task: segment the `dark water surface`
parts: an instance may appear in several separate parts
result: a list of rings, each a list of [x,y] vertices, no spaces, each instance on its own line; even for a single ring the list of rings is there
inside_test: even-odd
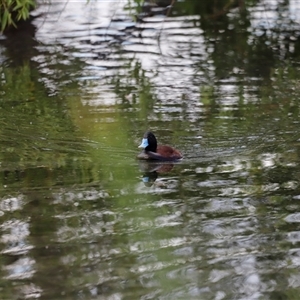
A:
[[[299,299],[300,285],[300,125],[299,105],[300,93],[300,26],[299,1],[245,1],[246,6],[234,1],[186,1],[177,2],[172,11],[162,6],[139,13],[131,0],[131,10],[125,1],[100,1],[87,3],[83,1],[54,2],[50,5],[41,4],[36,13],[45,13],[19,32],[10,32],[0,38],[0,299],[260,299]],[[176,146],[184,155],[184,160],[175,164],[146,164],[134,160],[144,131],[150,128],[157,135],[159,142]]]

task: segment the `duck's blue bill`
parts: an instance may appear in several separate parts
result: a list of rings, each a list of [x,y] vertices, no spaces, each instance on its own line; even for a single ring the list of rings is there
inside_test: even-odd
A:
[[[148,143],[148,139],[147,138],[143,138],[142,141],[141,145],[139,145],[139,148],[146,148],[149,144]]]
[[[150,181],[149,177],[145,176],[147,177],[143,177],[142,180],[144,183],[148,183]]]

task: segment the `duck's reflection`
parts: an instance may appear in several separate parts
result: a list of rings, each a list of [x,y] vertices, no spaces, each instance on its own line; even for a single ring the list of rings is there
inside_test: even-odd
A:
[[[145,186],[150,187],[152,186],[158,177],[158,174],[166,173],[171,171],[173,169],[174,165],[175,164],[169,163],[145,161],[139,161],[139,167],[143,174],[142,180]]]

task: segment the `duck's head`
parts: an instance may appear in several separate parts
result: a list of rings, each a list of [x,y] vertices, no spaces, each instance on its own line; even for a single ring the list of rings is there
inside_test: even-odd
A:
[[[149,131],[144,134],[141,145],[139,145],[139,148],[143,148],[145,151],[149,151],[156,152],[157,148],[157,141],[155,135],[151,132]]]

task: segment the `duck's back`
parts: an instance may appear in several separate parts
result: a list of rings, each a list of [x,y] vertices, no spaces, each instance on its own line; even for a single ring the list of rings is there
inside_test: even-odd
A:
[[[157,150],[156,152],[162,156],[168,158],[180,159],[182,158],[182,154],[177,150],[169,146],[165,145],[158,145]]]

